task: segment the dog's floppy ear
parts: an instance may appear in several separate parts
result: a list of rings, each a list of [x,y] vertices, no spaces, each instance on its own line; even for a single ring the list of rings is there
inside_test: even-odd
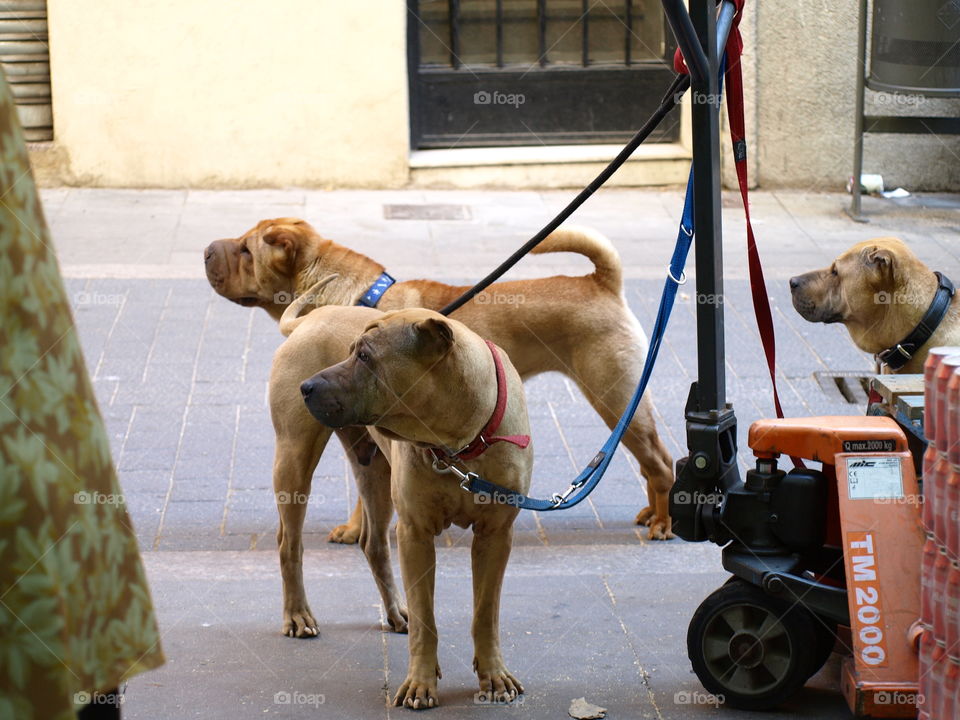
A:
[[[414,323],[414,329],[417,334],[418,340],[425,345],[441,352],[446,351],[453,344],[454,334],[451,325],[443,319],[430,317]]]
[[[862,253],[862,258],[865,263],[874,267],[883,273],[892,275],[895,261],[894,254],[889,250],[876,245],[872,245],[864,249]]]
[[[281,248],[289,253],[294,250],[297,239],[296,232],[288,227],[284,226],[271,225],[265,229],[261,236],[262,240],[269,245]]]

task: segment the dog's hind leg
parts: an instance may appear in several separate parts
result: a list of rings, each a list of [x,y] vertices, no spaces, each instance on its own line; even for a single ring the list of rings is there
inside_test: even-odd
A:
[[[654,540],[664,540],[672,538],[669,510],[669,493],[674,481],[671,457],[657,431],[651,400],[645,395],[623,438],[623,443],[638,461],[641,472],[647,482],[648,506],[639,512],[636,518],[636,523],[648,526],[648,537]],[[592,406],[612,430],[626,407],[639,381],[643,358],[632,350],[629,343],[618,341],[618,345],[606,352],[601,348],[584,349],[575,361],[574,373],[570,373]]]
[[[367,431],[359,427],[350,427],[337,430],[337,435],[343,444],[351,463],[360,496],[356,505],[362,512],[362,521],[358,521],[359,541],[379,590],[390,627],[395,632],[407,632],[407,613],[405,605],[395,583],[391,565],[388,533],[393,514],[390,480],[390,467],[383,453],[379,450]]]
[[[636,517],[636,524],[647,525],[649,538],[655,540],[665,540],[673,537],[669,512],[669,493],[674,481],[672,466],[672,459],[657,431],[653,412],[652,401],[645,396],[624,437],[623,443],[637,459],[642,473],[647,482],[648,506],[640,511]]]
[[[348,544],[355,544],[361,536],[364,513],[363,510],[362,499],[358,497],[357,501],[351,514],[347,522],[337,526],[332,529],[328,536],[328,541],[333,543]],[[356,458],[350,448],[345,444],[344,450],[353,467],[356,468]]]
[[[280,521],[277,536],[283,585],[283,620],[282,633],[287,636],[300,638],[316,636],[319,631],[317,623],[308,605],[303,581],[302,562],[303,549],[302,534],[313,474],[332,431],[308,418],[302,423],[286,424],[289,433],[278,428],[274,464],[274,488]]]

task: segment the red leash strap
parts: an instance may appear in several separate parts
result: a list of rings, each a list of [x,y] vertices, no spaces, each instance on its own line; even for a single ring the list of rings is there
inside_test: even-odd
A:
[[[737,177],[746,220],[748,266],[753,304],[762,345],[772,385],[775,410],[778,418],[784,417],[777,387],[776,370],[775,330],[761,262],[750,218],[748,188],[747,150],[745,132],[743,86],[741,60],[742,42],[738,27],[742,11],[742,3],[738,9],[726,48],[727,60],[726,80],[727,86],[727,109]]]
[[[758,328],[771,382],[775,411],[778,418],[784,417],[776,381],[776,347],[775,330],[761,262],[750,217],[748,191],[747,147],[745,135],[744,104],[741,59],[743,45],[738,26],[742,15],[743,0],[738,0],[738,8],[726,47],[727,68],[726,73],[728,118],[733,149],[736,172],[746,220],[748,266],[753,304]],[[801,458],[791,456],[794,467],[800,469],[806,466]]]
[[[725,49],[727,64],[725,76],[728,116],[738,182],[746,220],[748,265],[753,304],[762,345],[772,385],[775,411],[778,418],[784,417],[777,387],[775,368],[776,364],[775,331],[761,263],[752,226],[749,209],[743,89],[741,59],[743,44],[739,29],[745,0],[734,0],[737,8]],[[674,68],[679,73],[689,73],[681,52],[678,47],[674,57]]]
[[[775,411],[778,418],[784,417],[776,380],[776,349],[775,330],[761,262],[750,217],[748,191],[747,148],[745,134],[743,86],[741,59],[743,44],[739,26],[746,0],[733,0],[737,8],[725,49],[726,57],[726,70],[725,75],[728,116],[736,170],[746,220],[748,265],[752,299],[759,332],[771,382]],[[689,73],[679,47],[674,55],[674,68],[679,73]],[[791,457],[796,468],[805,467],[801,458]]]

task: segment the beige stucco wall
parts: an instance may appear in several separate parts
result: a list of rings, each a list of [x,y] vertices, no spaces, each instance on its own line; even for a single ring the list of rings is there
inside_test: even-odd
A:
[[[409,165],[405,10],[404,0],[377,0],[376,4],[313,0],[274,0],[270,3],[173,0],[48,0],[55,142],[31,154],[42,183],[135,187],[226,187],[297,186],[320,187],[485,186],[522,187],[583,185],[602,166],[597,163],[526,163],[469,167]],[[749,1],[742,28],[747,48],[744,67],[751,181],[763,187],[841,189],[852,169],[856,50],[856,1],[811,3],[792,0]],[[960,137],[867,136],[864,171],[882,173],[888,185],[917,189],[960,189]],[[639,185],[674,183],[685,176],[682,158],[666,161],[656,151],[649,159],[633,162],[614,178],[614,184]],[[960,101],[928,101],[912,111],[922,114],[960,114]],[[723,173],[728,185],[736,183],[729,161]]]
[[[408,135],[405,32],[406,12],[403,1],[367,3],[330,0],[272,0],[268,2],[200,2],[185,0],[48,0],[56,157],[68,182],[98,186],[152,187],[359,186],[402,185],[407,179]]]
[[[758,118],[759,184],[766,188],[787,186],[808,189],[840,189],[852,173],[857,61],[857,2],[799,2],[795,0],[766,0],[749,4],[756,22],[756,83],[754,99]],[[864,172],[882,174],[888,187],[904,186],[909,189],[960,190],[960,136],[868,135],[865,142]],[[890,112],[891,104],[867,106],[867,114],[960,115],[960,101],[928,100],[917,106],[904,105]]]

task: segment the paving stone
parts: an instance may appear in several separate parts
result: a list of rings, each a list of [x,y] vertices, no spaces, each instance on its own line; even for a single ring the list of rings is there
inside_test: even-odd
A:
[[[186,478],[176,477],[172,493],[170,497],[170,502],[193,501],[215,501],[221,504],[225,503],[229,492],[229,479],[225,477],[217,477],[212,475],[200,478]]]
[[[171,482],[171,472],[168,467],[159,469],[125,469],[121,468],[118,472],[119,480],[126,496],[133,497],[141,496],[148,497],[165,496],[169,489]]]

